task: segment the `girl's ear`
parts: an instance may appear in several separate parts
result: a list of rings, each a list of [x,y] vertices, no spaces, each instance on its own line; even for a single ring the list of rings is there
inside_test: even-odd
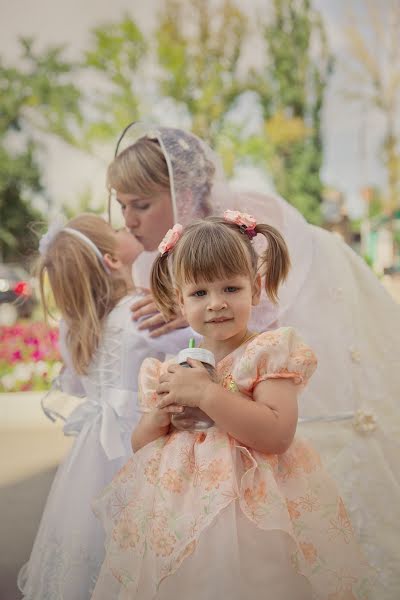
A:
[[[183,316],[186,318],[184,305],[182,291],[178,288],[176,288],[175,291],[178,305]]]
[[[261,295],[262,281],[261,274],[257,273],[255,280],[254,279],[252,298],[252,306],[255,306],[259,304]]]
[[[108,253],[105,253],[103,257],[104,263],[109,269],[113,271],[117,271],[121,269],[122,267],[122,263],[120,260]]]

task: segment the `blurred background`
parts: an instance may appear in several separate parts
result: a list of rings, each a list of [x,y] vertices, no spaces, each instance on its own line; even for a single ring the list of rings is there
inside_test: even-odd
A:
[[[40,413],[40,398],[60,370],[56,323],[43,323],[31,269],[41,225],[61,211],[69,217],[86,210],[103,214],[106,206],[105,172],[121,130],[133,119],[190,129],[213,145],[222,158],[226,174],[236,185],[278,192],[310,221],[342,236],[366,261],[394,297],[400,302],[400,6],[399,0],[209,0],[93,0],[61,2],[57,0],[0,0],[2,19],[0,41],[0,399],[1,494],[2,540],[14,539],[14,547],[1,555],[0,598],[10,600],[18,597],[14,580],[18,565],[27,557],[54,467],[68,446],[59,429],[47,423]],[[32,498],[28,510],[24,498]]]

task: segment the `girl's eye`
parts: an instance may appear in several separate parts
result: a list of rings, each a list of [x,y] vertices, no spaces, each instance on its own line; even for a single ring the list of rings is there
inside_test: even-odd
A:
[[[200,297],[204,296],[205,294],[206,296],[206,291],[204,290],[199,290],[195,292],[194,292],[193,296]]]
[[[141,211],[145,211],[146,210],[150,207],[150,203],[147,203],[139,205],[137,203],[136,208]]]
[[[226,291],[230,293],[235,292],[240,288],[238,288],[234,286],[229,286],[225,288]]]

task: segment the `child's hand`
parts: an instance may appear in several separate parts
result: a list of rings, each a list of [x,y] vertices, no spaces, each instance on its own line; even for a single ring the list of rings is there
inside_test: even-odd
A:
[[[162,408],[156,408],[149,413],[144,416],[144,418],[150,426],[157,428],[162,427],[168,427],[171,423],[171,417],[175,414],[181,413],[185,409],[181,406],[169,405]]]
[[[147,412],[143,415],[138,424],[133,431],[131,437],[131,443],[133,451],[135,452],[162,436],[167,435],[171,422],[171,415],[182,412],[183,407],[179,406],[170,405],[161,409],[156,408],[150,412]]]
[[[182,406],[199,407],[209,385],[214,385],[213,381],[209,373],[202,363],[196,360],[188,359],[188,362],[192,368],[187,368],[174,364],[169,366],[168,372],[161,376],[156,391],[159,397],[158,408],[162,408],[174,405]]]

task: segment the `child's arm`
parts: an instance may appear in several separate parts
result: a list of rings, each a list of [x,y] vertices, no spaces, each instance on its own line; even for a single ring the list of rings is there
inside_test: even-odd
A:
[[[226,431],[239,441],[253,449],[268,454],[280,454],[286,451],[290,445],[295,435],[298,417],[297,394],[296,386],[291,380],[283,379],[272,379],[258,384],[254,390],[253,397],[254,401],[241,394],[228,391],[217,384],[211,383],[206,389],[199,407],[210,416],[220,428]]]
[[[131,435],[131,444],[133,452],[136,452],[146,445],[163,436],[168,434],[171,421],[171,414],[182,412],[183,407],[179,406],[169,406],[161,410],[156,409],[150,413],[143,415]]]
[[[167,375],[163,377],[157,391],[165,397],[160,396],[159,409],[170,404],[198,406],[212,418],[219,427],[247,446],[264,453],[277,454],[285,452],[291,443],[295,434],[298,414],[296,385],[292,381],[285,379],[272,379],[260,382],[254,389],[253,400],[242,394],[230,392],[211,380],[207,372],[201,364],[191,360],[192,370],[173,366]]]

